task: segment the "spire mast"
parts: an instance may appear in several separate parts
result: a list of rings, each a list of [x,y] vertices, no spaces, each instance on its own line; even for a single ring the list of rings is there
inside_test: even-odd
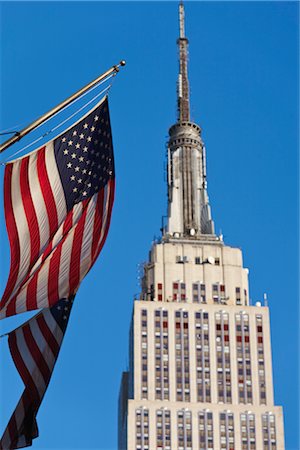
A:
[[[177,101],[178,105],[178,122],[186,122],[190,121],[190,106],[189,93],[188,70],[188,40],[185,35],[185,27],[184,6],[182,1],[180,1],[179,6],[179,37],[177,41],[179,53],[179,67],[178,84],[177,91],[178,97]]]

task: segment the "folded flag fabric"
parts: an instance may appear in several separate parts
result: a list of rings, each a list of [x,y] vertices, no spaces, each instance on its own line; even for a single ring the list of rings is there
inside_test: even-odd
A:
[[[32,445],[32,440],[38,436],[38,429],[36,419],[37,413],[47,388],[59,353],[67,326],[73,303],[74,297],[60,300],[51,308],[46,308],[17,329],[9,333],[8,338],[9,346],[11,354],[17,369],[24,383],[25,388],[15,410],[12,415],[0,441],[0,449],[3,450],[21,448]]]
[[[67,130],[41,148],[6,165],[4,181],[4,203],[6,224],[10,243],[11,255],[10,271],[5,291],[0,303],[0,319],[26,311],[50,307],[62,298],[70,298],[77,290],[80,283],[92,266],[100,252],[108,232],[113,204],[115,180],[113,151],[108,104],[106,96],[95,108]]]

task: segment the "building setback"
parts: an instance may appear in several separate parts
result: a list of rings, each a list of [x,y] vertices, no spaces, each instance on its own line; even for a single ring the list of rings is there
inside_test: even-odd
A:
[[[282,407],[274,406],[269,313],[268,307],[257,303],[253,307],[249,302],[248,269],[244,268],[241,250],[224,244],[222,237],[215,234],[207,192],[205,148],[202,140],[200,127],[190,121],[189,87],[187,65],[188,42],[184,28],[184,8],[182,2],[179,6],[180,37],[177,41],[179,50],[179,72],[177,89],[178,107],[177,123],[170,127],[168,149],[168,220],[159,242],[153,243],[148,261],[145,265],[140,300],[135,300],[130,331],[130,370],[123,373],[119,399],[118,450],[284,450],[284,437]]]

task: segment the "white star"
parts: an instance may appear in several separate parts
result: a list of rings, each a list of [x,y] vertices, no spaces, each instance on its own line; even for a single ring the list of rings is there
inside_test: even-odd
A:
[[[61,306],[57,306],[57,309],[60,310],[61,310]]]
[[[101,165],[100,164],[96,167],[99,169],[100,169]]]
[[[66,137],[62,138],[62,142],[66,142],[66,138],[64,138]]]
[[[82,132],[79,136],[80,139],[83,139],[84,138],[84,134]]]
[[[110,174],[108,175],[112,175],[113,172],[111,170],[107,172]]]
[[[75,168],[76,173],[77,172],[81,169],[77,166]]]
[[[88,166],[90,164],[90,160],[87,160],[86,163]]]
[[[99,117],[97,115],[94,117],[94,121],[98,121]]]
[[[86,122],[84,125],[84,129],[87,129],[88,128],[88,124]]]
[[[103,153],[101,158],[104,159],[105,157],[105,155]]]
[[[78,179],[78,183],[81,184],[82,183],[82,179],[80,179],[82,178]]]
[[[68,311],[68,307],[64,307],[64,310],[67,311]]]
[[[71,155],[72,159],[76,159],[76,153],[74,153]]]
[[[80,148],[80,144],[78,143],[75,145],[76,149],[79,149]]]
[[[96,141],[95,139],[94,144],[97,145],[99,141],[97,139]]]
[[[94,150],[91,150],[91,154],[94,154]]]
[[[85,191],[81,194],[84,196],[88,195],[87,194],[87,192]]]
[[[67,316],[64,315],[63,318],[65,321],[67,318]]]
[[[70,146],[74,143],[73,142],[71,139],[68,143],[69,147]]]
[[[76,130],[73,132],[73,136],[76,136],[77,135],[77,131]]]
[[[96,129],[95,128],[93,125],[91,128],[91,132],[92,132]]]
[[[84,168],[82,171],[83,174],[86,174],[87,172],[86,168],[85,170]]]
[[[70,161],[67,165],[67,168],[71,168],[72,167],[72,163]]]
[[[85,153],[88,151],[88,147],[85,146],[83,149],[83,153],[84,151]]]
[[[96,178],[96,174],[93,174],[93,178]]]
[[[88,183],[87,186],[89,189],[91,187],[91,183]]]
[[[100,153],[98,151],[96,154],[96,157],[99,157]]]
[[[78,190],[76,186],[74,189],[73,187],[73,192],[77,192]]]
[[[75,176],[73,174],[70,178],[71,181],[74,181],[75,180]]]
[[[66,148],[63,153],[65,154],[63,155],[67,155],[68,154],[68,150]]]
[[[80,158],[79,156],[79,161],[82,162],[84,161],[84,157],[82,155]]]
[[[88,135],[87,141],[90,142],[91,141],[91,137],[89,136]]]

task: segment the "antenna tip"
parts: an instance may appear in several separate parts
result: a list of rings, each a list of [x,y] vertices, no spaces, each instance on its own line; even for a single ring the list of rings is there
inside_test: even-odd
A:
[[[126,65],[126,61],[125,60],[121,60],[119,64],[121,65],[119,66],[125,66]]]

